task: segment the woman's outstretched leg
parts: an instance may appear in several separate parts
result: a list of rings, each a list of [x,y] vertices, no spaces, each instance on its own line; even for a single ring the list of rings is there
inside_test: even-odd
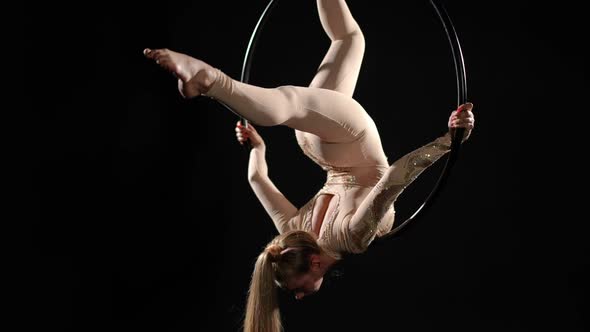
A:
[[[354,91],[362,63],[365,47],[365,39],[359,26],[353,17],[345,1],[343,0],[317,0],[317,6],[320,19],[324,29],[331,41],[331,45],[309,87],[315,87],[334,90],[342,93],[348,96],[352,96]]]
[[[204,95],[217,99],[230,107],[241,116],[258,125],[264,126],[285,125],[298,130],[314,134],[326,141],[337,143],[353,141],[366,130],[368,124],[372,124],[372,121],[362,107],[351,98],[341,93],[325,89],[290,86],[283,86],[276,88],[265,88],[243,83],[233,79],[207,63],[184,54],[164,49],[156,50],[145,49],[144,54],[163,68],[174,74],[178,79],[179,89],[184,98],[189,98]]]

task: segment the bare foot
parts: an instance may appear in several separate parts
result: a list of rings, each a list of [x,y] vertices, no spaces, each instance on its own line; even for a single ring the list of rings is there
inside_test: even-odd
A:
[[[213,67],[202,61],[184,54],[165,49],[158,49],[152,50],[147,48],[142,52],[146,57],[155,61],[159,66],[172,73],[178,80],[178,87],[179,91],[184,98],[190,98],[195,97],[207,92],[215,80],[215,74]]]

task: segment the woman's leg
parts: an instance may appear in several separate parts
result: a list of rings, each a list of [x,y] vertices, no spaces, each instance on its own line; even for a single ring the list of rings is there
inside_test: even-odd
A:
[[[217,75],[215,81],[206,95],[221,101],[227,105],[240,115],[254,123],[263,126],[285,125],[294,129],[316,135],[324,141],[334,143],[347,143],[355,140],[366,131],[368,123],[372,121],[360,104],[353,99],[341,93],[326,89],[292,86],[283,86],[275,88],[264,88],[236,81],[217,69]]]
[[[314,87],[328,89],[340,92],[348,96],[352,96],[355,88],[363,58],[365,47],[365,41],[361,29],[353,17],[345,1],[343,0],[317,0],[317,5],[318,11],[323,28],[331,41],[331,45],[309,87]]]
[[[171,72],[178,78],[179,90],[184,97],[189,98],[204,94],[222,102],[231,108],[241,116],[258,125],[264,126],[285,125],[298,130],[315,134],[323,140],[330,142],[349,142],[354,140],[366,130],[369,117],[361,106],[353,99],[341,93],[325,89],[290,86],[284,86],[276,88],[264,88],[240,82],[231,78],[219,70],[202,61],[183,54],[164,49],[160,50],[151,50],[147,49],[143,52],[147,57],[154,60],[163,68]]]

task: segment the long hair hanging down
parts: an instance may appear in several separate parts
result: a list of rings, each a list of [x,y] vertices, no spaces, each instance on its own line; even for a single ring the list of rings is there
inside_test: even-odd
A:
[[[277,287],[285,287],[287,280],[292,277],[309,271],[311,254],[319,254],[321,250],[314,236],[308,232],[296,230],[284,233],[274,238],[257,258],[249,289],[244,326],[244,332],[277,332],[282,331],[282,327],[277,292]]]

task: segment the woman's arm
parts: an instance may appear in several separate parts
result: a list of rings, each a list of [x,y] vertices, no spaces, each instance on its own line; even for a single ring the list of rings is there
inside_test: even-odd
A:
[[[248,180],[255,194],[273,221],[279,233],[283,233],[289,230],[289,220],[297,213],[298,209],[281,193],[268,176],[268,169],[265,157],[266,147],[264,142],[254,127],[250,123],[246,128],[238,122],[236,129],[236,135],[238,140],[242,145],[244,141],[249,139],[252,147],[250,155],[248,170]]]
[[[473,105],[470,103],[460,106],[460,112],[452,111],[448,122],[449,132],[436,140],[405,155],[392,164],[377,184],[361,204],[349,223],[349,230],[352,242],[355,243],[355,252],[363,252],[374,238],[380,221],[385,213],[403,191],[407,187],[427,168],[433,164],[451,149],[451,133],[457,128],[465,128],[463,141],[468,138],[474,126],[474,118],[471,110]]]

